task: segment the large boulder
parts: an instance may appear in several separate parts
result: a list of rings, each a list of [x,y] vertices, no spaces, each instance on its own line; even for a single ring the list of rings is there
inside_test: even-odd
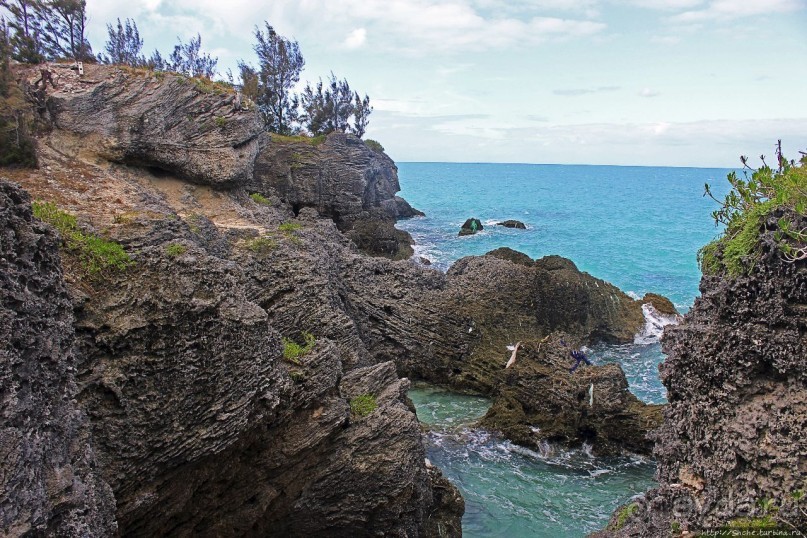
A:
[[[63,281],[58,249],[59,239],[53,230],[32,217],[29,195],[13,184],[0,180],[0,338],[0,507],[0,534],[7,536],[108,536],[116,533],[115,503],[111,490],[100,475],[87,417],[75,400],[78,391],[75,375],[76,357],[73,350],[74,335],[72,305]]]
[[[174,74],[136,69],[86,64],[83,78],[64,64],[54,64],[53,68],[57,89],[48,88],[46,107],[51,120],[58,131],[75,135],[81,140],[62,139],[57,142],[63,149],[88,156],[95,155],[114,162],[153,167],[193,182],[223,187],[245,183],[252,175],[253,166],[258,150],[258,137],[264,129],[256,110],[240,107],[235,91],[219,83]],[[33,68],[27,77],[34,80],[40,73]]]

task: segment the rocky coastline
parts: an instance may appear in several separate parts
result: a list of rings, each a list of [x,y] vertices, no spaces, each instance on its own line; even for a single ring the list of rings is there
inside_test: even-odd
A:
[[[335,133],[321,140],[276,137],[258,132],[255,111],[236,107],[230,94],[208,89],[182,77],[88,65],[83,81],[70,70],[47,100],[39,120],[49,127],[38,136],[40,169],[0,171],[2,240],[2,376],[4,429],[0,439],[4,454],[0,528],[13,534],[313,536],[461,536],[461,495],[425,458],[420,426],[406,394],[409,377],[495,398],[485,423],[524,445],[549,440],[574,446],[586,441],[603,455],[623,450],[649,453],[647,432],[659,425],[660,410],[632,398],[619,366],[587,367],[570,379],[567,345],[631,341],[644,324],[643,303],[663,308],[661,299],[633,300],[612,285],[579,271],[571,261],[555,256],[535,260],[507,248],[460,260],[445,274],[411,262],[411,237],[394,229],[394,220],[418,213],[395,193],[399,190],[396,167],[390,158],[351,135]],[[32,217],[31,199],[52,204],[73,217],[84,233],[120,244],[132,260],[125,269],[90,272],[81,254],[51,227]],[[515,365],[507,369],[508,345],[523,343]],[[564,383],[550,399],[538,397],[560,380]],[[18,78],[35,77],[35,71],[20,68]]]

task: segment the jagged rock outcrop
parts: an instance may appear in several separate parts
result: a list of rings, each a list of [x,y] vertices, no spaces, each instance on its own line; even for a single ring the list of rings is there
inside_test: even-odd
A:
[[[100,477],[87,418],[81,407],[76,403],[75,356],[72,349],[74,337],[72,306],[62,279],[57,237],[53,230],[32,218],[29,195],[12,184],[0,180],[0,351],[0,534],[7,536],[107,536],[116,533],[115,504],[111,489]]]
[[[762,515],[762,500],[774,502],[781,529],[807,528],[803,500],[798,511],[792,494],[807,487],[807,389],[807,266],[804,262],[786,263],[774,237],[779,214],[773,214],[759,240],[759,259],[747,276],[705,276],[701,282],[701,296],[679,326],[667,331],[662,344],[668,357],[661,367],[662,380],[668,391],[669,404],[664,413],[664,424],[655,436],[659,486],[638,502],[634,515],[617,528],[616,517],[602,536],[668,536],[672,527],[693,531],[718,527],[737,518]],[[792,217],[799,230],[807,226],[807,218]]]
[[[514,364],[499,375],[501,379],[491,408],[481,422],[484,427],[500,431],[519,444],[539,448],[543,442],[561,443],[567,446],[577,446],[586,442],[599,454],[617,454],[624,450],[649,455],[653,445],[647,434],[661,424],[661,406],[644,404],[628,390],[628,384],[620,365],[587,366],[582,363],[573,374],[569,371],[576,361],[570,356],[568,347],[560,342],[569,336],[554,332],[548,339],[523,343],[519,346]]]
[[[330,218],[367,253],[403,260],[412,255],[412,240],[408,233],[394,228],[395,220],[423,214],[396,195],[400,188],[395,163],[382,151],[375,151],[354,135],[343,133],[332,133],[324,137],[311,138],[265,135],[260,153],[256,162],[254,178],[247,187],[253,191],[263,193],[275,193],[296,212],[305,207],[315,208],[319,214]]]
[[[73,141],[86,154],[95,154],[110,161],[157,168],[197,183],[219,186],[229,186],[245,183],[251,176],[258,149],[258,138],[263,126],[255,110],[247,110],[238,105],[236,95],[213,82],[187,78],[179,75],[126,68],[116,68],[89,64],[85,66],[85,74],[81,79],[69,64],[54,64],[53,68],[57,89],[47,87],[46,109],[50,119],[58,130],[79,136],[81,141]],[[31,68],[28,79],[38,79],[39,71]]]

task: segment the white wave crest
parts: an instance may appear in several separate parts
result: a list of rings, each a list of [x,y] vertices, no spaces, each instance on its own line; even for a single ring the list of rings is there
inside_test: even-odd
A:
[[[658,342],[663,334],[665,327],[669,325],[677,325],[681,320],[681,316],[673,314],[671,315],[661,313],[650,303],[642,304],[642,309],[645,320],[645,325],[640,333],[634,336],[634,344],[650,344]]]

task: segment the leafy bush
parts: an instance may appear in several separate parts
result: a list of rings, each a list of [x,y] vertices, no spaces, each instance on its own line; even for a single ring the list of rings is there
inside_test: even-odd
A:
[[[254,193],[250,195],[250,197],[254,202],[263,205],[270,205],[270,200],[259,193]]]
[[[716,274],[724,271],[733,277],[749,272],[753,267],[758,256],[758,240],[763,223],[775,209],[786,208],[801,216],[807,214],[807,165],[807,155],[801,159],[801,167],[793,161],[789,162],[781,155],[781,141],[777,146],[778,169],[773,169],[766,164],[762,156],[763,166],[755,171],[747,166],[747,157],[740,157],[747,170],[742,180],[734,171],[727,176],[732,188],[723,201],[717,200],[712,194],[710,186],[706,184],[705,193],[721,205],[712,214],[716,224],[724,224],[725,230],[719,238],[703,247],[699,253],[699,263],[704,274]],[[785,260],[792,262],[801,259],[807,259],[807,229],[796,229],[787,216],[779,220],[776,237]]]
[[[366,140],[365,141],[365,145],[370,149],[375,152],[379,153],[383,153],[385,151],[383,146],[377,141],[372,139],[368,139]]]
[[[172,243],[165,248],[166,254],[170,257],[175,257],[179,256],[183,254],[187,251],[187,247],[185,245],[177,243]]]
[[[313,334],[304,331],[302,334],[304,341],[303,346],[293,340],[286,338],[282,339],[283,347],[283,358],[296,364],[299,364],[299,359],[309,353],[317,342]]]
[[[95,275],[108,270],[122,271],[134,263],[120,244],[79,230],[76,217],[58,208],[55,204],[48,202],[35,201],[32,206],[34,216],[51,225],[58,230],[67,249],[76,256],[85,272],[91,275]]]
[[[362,394],[350,400],[350,409],[352,414],[358,417],[364,417],[372,413],[378,406],[375,396],[371,394]]]

